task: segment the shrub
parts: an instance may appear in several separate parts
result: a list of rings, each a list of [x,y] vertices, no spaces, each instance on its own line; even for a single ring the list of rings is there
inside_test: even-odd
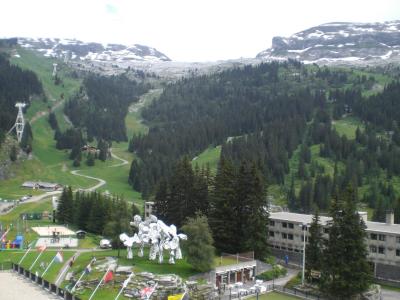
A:
[[[277,278],[281,276],[285,276],[287,273],[287,269],[283,267],[280,265],[273,265],[272,269],[265,272],[261,274],[256,276],[257,279],[259,279],[267,281]]]

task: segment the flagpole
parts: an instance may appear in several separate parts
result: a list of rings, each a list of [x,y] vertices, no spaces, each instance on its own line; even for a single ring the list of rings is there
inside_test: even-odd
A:
[[[8,230],[7,228],[7,231],[2,235],[0,239],[3,240],[4,237],[5,239],[5,237],[8,233],[10,231],[10,227]]]
[[[84,270],[78,280],[72,288],[71,291],[73,293],[75,289],[75,288],[79,282],[80,282],[82,278],[85,274],[85,270]]]
[[[28,253],[31,249],[31,247],[29,247],[19,262],[18,265],[20,265]]]
[[[99,287],[102,282],[105,278],[109,271],[111,267],[112,266],[109,266],[106,272],[101,280],[93,292],[88,300],[91,300]]]
[[[31,270],[34,265],[35,265],[37,261],[43,253],[44,251],[43,249],[36,259],[32,264],[28,270]]]
[[[86,269],[93,263],[96,261],[95,258],[93,258],[88,265],[84,270],[78,280],[75,284],[71,290],[72,294],[73,293],[76,287],[81,280],[85,274],[86,273]]]
[[[117,300],[122,293],[124,289],[125,289],[134,273],[132,272],[129,276],[124,282],[122,287],[118,294],[114,300]]]
[[[45,274],[46,273],[55,260],[56,256],[54,256],[54,257],[43,273],[42,276],[43,279]]]

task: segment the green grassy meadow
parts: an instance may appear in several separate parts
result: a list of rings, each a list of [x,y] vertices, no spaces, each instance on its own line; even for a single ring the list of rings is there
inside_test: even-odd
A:
[[[344,135],[349,139],[355,139],[355,135],[357,127],[359,127],[361,131],[362,129],[363,131],[363,126],[360,121],[360,120],[356,118],[351,116],[348,116],[340,120],[335,121],[332,125],[340,135]]]
[[[25,203],[21,204],[16,207],[6,215],[0,215],[0,221],[3,225],[3,227],[7,227],[11,228],[11,229],[6,238],[6,240],[14,240],[17,234],[24,234],[25,245],[27,245],[39,236],[32,230],[29,228],[36,226],[45,226],[53,223],[48,218],[40,220],[26,220],[25,222],[20,218],[20,214],[25,213],[41,213],[45,211],[52,212],[52,208],[51,199],[47,198],[37,202]]]
[[[21,58],[13,57],[11,62],[25,69],[30,69],[36,73],[43,85],[47,100],[39,97],[35,98],[27,112],[26,117],[34,120],[31,125],[34,138],[33,143],[33,157],[13,165],[12,171],[15,176],[0,183],[0,198],[15,199],[28,194],[36,194],[41,192],[24,190],[19,187],[24,181],[33,180],[56,182],[76,188],[87,188],[96,184],[96,180],[74,175],[69,172],[75,170],[72,166],[72,161],[68,159],[68,151],[55,149],[54,132],[47,121],[49,109],[53,108],[61,130],[64,130],[70,126],[65,120],[62,110],[63,106],[63,101],[75,93],[81,85],[81,79],[71,76],[72,70],[62,63],[52,58],[47,58],[26,49],[18,49]],[[141,205],[141,195],[132,189],[127,181],[131,162],[135,156],[127,150],[128,142],[113,143],[113,153],[118,156],[128,161],[128,164],[117,167],[111,167],[122,162],[114,158],[104,162],[97,160],[95,166],[90,168],[85,165],[85,157],[77,170],[81,170],[80,174],[87,175],[104,179],[108,183],[99,190],[122,196],[128,200],[133,200]],[[125,120],[128,138],[135,134],[147,134],[148,128],[142,121],[140,113],[141,109],[156,99],[161,93],[163,89],[155,89],[142,96],[137,107],[128,113]],[[58,73],[63,83],[55,86],[52,78],[53,62],[58,62]]]
[[[215,174],[217,170],[221,151],[221,145],[214,147],[211,146],[205,150],[195,158],[192,161],[192,166],[195,166],[196,164],[200,167],[206,167],[207,163],[210,168],[211,171]]]

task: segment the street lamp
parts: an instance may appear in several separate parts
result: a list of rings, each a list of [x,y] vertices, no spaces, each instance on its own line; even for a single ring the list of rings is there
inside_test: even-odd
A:
[[[259,300],[260,287],[257,286],[256,289],[256,300]]]
[[[303,232],[303,254],[302,271],[302,286],[304,286],[305,270],[305,260],[306,242],[306,230],[308,226],[307,222],[299,225],[302,228]]]

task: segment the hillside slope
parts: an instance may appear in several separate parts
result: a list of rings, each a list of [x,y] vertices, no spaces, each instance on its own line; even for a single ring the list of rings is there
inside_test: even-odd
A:
[[[274,37],[272,41],[272,47],[259,53],[257,57],[265,60],[290,58],[299,60],[307,63],[336,64],[356,64],[360,65],[373,64],[380,64],[400,61],[400,21],[392,21],[394,22],[376,23],[327,23],[296,33],[289,37]]]

